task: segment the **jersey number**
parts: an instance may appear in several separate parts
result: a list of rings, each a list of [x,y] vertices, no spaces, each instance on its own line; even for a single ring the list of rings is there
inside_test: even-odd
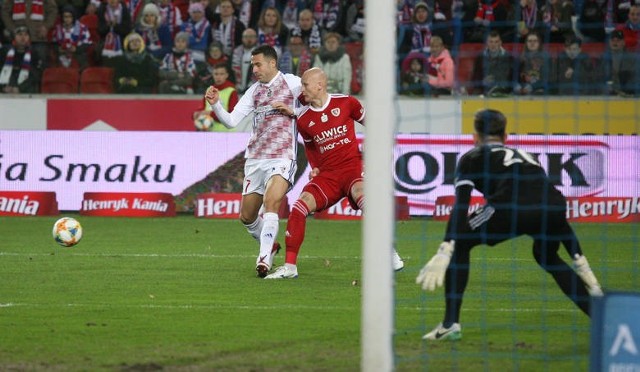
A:
[[[527,162],[533,165],[540,167],[540,164],[527,152],[520,149],[500,148],[496,148],[492,149],[493,152],[498,151],[502,151],[505,153],[504,156],[503,163],[505,167],[511,166],[516,163],[520,163]]]

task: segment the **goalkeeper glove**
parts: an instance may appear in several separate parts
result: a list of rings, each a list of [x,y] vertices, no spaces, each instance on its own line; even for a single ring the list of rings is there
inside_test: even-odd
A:
[[[424,290],[434,291],[437,287],[441,287],[444,281],[444,276],[451,259],[451,257],[454,251],[455,241],[449,242],[442,242],[439,247],[437,252],[425,266],[421,270],[416,279],[416,284],[421,285]]]

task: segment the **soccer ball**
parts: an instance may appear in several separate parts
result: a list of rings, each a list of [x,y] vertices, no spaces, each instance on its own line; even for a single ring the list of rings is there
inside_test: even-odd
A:
[[[56,221],[53,227],[52,235],[56,242],[62,246],[69,247],[76,245],[81,239],[83,230],[81,225],[76,219],[68,217],[63,217]]]
[[[214,122],[212,117],[210,115],[206,114],[201,114],[194,120],[194,124],[197,129],[198,130],[203,131],[207,131],[212,127]]]

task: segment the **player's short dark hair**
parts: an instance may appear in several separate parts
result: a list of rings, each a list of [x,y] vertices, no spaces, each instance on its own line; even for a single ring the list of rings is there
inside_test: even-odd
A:
[[[479,110],[475,115],[474,120],[474,129],[479,135],[486,136],[504,136],[506,128],[507,120],[505,116],[500,111],[492,109]]]
[[[252,57],[253,56],[260,54],[264,54],[262,55],[267,59],[272,59],[276,61],[276,66],[278,61],[278,56],[276,50],[272,47],[268,45],[263,45],[256,47],[251,53]]]

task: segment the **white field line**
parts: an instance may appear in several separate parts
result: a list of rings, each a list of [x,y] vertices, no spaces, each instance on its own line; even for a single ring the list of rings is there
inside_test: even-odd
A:
[[[138,309],[181,310],[210,310],[214,309],[253,310],[300,310],[355,311],[360,309],[360,307],[350,306],[340,307],[323,305],[319,306],[284,304],[266,305],[253,305],[249,306],[241,305],[218,305],[212,304],[208,305],[176,304],[126,304],[116,305],[109,303],[97,303],[93,304],[85,303],[70,303],[64,304],[46,303],[0,303],[0,308],[58,308],[112,308],[116,307]],[[489,308],[465,308],[461,310],[465,312],[502,313],[523,312],[569,313],[576,312],[573,308],[562,309],[502,308],[487,307]],[[415,311],[420,312],[425,311],[425,308],[412,306],[396,306],[396,311]],[[429,310],[445,311],[445,307],[429,307]]]
[[[234,255],[224,254],[198,254],[194,253],[182,254],[139,253],[117,253],[113,252],[93,253],[85,253],[77,252],[62,251],[58,252],[52,252],[48,253],[38,252],[29,253],[25,252],[0,252],[0,256],[8,256],[27,257],[60,255],[83,257],[120,257],[143,258],[208,258],[212,259],[221,258],[255,258],[256,256],[252,254],[238,254]],[[534,262],[533,258],[516,258],[494,257],[472,257],[471,261],[482,261],[509,262],[513,261]],[[309,259],[337,259],[360,260],[362,256],[323,256],[301,255],[298,258]],[[639,262],[636,260],[625,260],[607,259],[607,263],[628,263]],[[404,259],[412,260],[412,256],[403,256]]]

